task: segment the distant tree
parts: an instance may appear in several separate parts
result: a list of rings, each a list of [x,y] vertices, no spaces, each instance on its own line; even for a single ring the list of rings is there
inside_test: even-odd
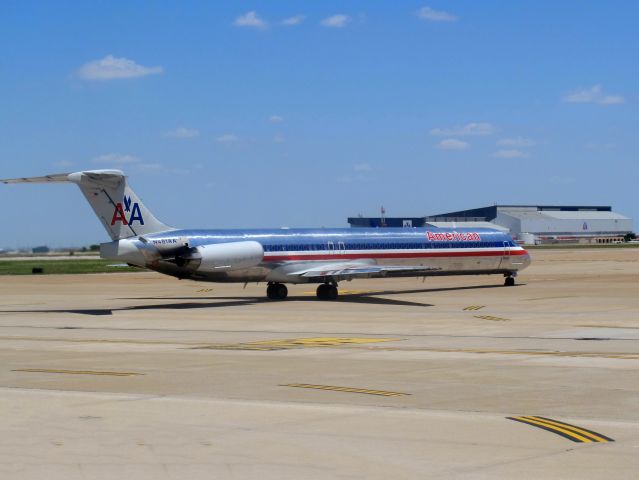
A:
[[[89,250],[93,252],[95,251],[99,251],[100,250],[100,246],[97,244],[93,244],[89,246]]]
[[[627,233],[624,237],[624,241],[627,242],[632,241],[630,240],[635,240],[637,237],[638,236],[634,233]]]

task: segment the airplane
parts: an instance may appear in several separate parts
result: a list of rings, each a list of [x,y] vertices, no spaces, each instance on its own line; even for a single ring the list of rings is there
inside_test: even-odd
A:
[[[220,230],[178,229],[168,226],[156,219],[130,187],[124,173],[119,170],[89,170],[36,177],[0,180],[4,184],[66,182],[77,184],[113,241],[100,244],[100,257],[146,268],[182,279],[216,282],[267,282],[267,298],[281,301],[288,296],[287,284],[319,284],[316,293],[320,300],[334,300],[338,298],[338,282],[362,278],[419,277],[449,275],[470,275],[493,274],[504,275],[504,286],[514,286],[517,273],[531,264],[530,254],[508,235],[498,230],[485,228],[353,228]]]

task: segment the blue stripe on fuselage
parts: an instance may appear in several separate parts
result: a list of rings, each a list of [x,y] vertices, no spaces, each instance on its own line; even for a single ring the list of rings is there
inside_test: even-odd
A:
[[[505,241],[512,247],[517,246],[510,236],[497,230],[481,228],[474,229],[470,228],[449,229],[439,228],[344,228],[342,229],[263,229],[241,230],[176,230],[164,233],[145,235],[149,239],[188,238],[190,246],[194,247],[210,244],[254,240],[262,244],[266,252],[279,251],[303,251],[326,250],[328,242],[333,242],[334,248],[348,250],[432,249],[447,248],[488,248],[503,247]],[[427,233],[475,233],[479,234],[481,241],[438,241],[428,240]]]

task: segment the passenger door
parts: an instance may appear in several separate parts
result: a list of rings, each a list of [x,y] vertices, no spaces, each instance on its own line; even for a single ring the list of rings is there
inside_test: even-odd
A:
[[[509,242],[505,241],[503,241],[503,251],[500,263],[499,268],[508,268],[512,266],[511,261],[511,248]]]

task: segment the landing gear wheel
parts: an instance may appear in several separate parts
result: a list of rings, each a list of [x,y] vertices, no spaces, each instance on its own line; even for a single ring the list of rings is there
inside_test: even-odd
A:
[[[278,283],[274,283],[267,286],[267,298],[274,300],[282,300],[286,298],[288,294],[288,289],[284,284]]]
[[[320,284],[317,289],[316,293],[318,298],[322,300],[333,300],[337,299],[338,295],[338,291],[337,286],[330,284]]]
[[[514,286],[515,284],[515,278],[511,276],[507,276],[505,279],[504,284],[506,286]]]

